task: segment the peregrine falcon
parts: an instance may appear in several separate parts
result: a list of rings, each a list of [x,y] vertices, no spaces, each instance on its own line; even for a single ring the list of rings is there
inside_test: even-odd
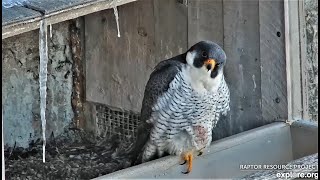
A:
[[[138,128],[137,140],[134,147],[132,159],[136,164],[141,163],[162,157],[167,154],[181,156],[183,164],[187,163],[187,171],[182,173],[189,173],[192,169],[192,163],[194,155],[201,155],[210,144],[212,140],[212,130],[216,125],[221,114],[226,115],[229,110],[230,95],[228,87],[223,74],[223,68],[226,63],[226,55],[222,48],[214,42],[208,41],[201,41],[191,47],[187,52],[167,60],[160,62],[154,69],[150,76],[145,89],[141,112],[141,123]]]

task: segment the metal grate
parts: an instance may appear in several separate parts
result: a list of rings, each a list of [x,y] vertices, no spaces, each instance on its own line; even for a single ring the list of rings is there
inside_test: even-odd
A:
[[[119,139],[123,142],[129,141],[133,138],[136,138],[136,133],[137,125],[139,124],[140,118],[139,114],[134,113],[129,111],[115,110],[113,110],[104,105],[100,104],[96,106],[99,130],[104,133],[105,136],[109,136],[111,137],[115,135],[117,135]]]

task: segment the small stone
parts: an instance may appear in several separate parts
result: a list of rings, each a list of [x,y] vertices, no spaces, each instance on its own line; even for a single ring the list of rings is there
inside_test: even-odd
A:
[[[73,158],[80,160],[82,159],[81,155],[78,155]]]
[[[29,169],[32,174],[35,174],[35,170],[30,168],[31,169]]]

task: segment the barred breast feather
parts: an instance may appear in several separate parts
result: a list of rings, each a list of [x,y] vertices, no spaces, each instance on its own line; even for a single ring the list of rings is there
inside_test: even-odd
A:
[[[146,87],[141,114],[141,124],[138,130],[138,137],[134,156],[139,163],[151,160],[158,157],[162,157],[166,153],[177,155],[193,149],[200,150],[207,148],[210,144],[212,139],[212,128],[215,127],[219,119],[220,114],[226,114],[229,109],[229,90],[222,74],[218,90],[214,92],[206,92],[200,93],[194,90],[190,84],[190,80],[187,75],[186,70],[186,64],[182,63],[183,54],[174,58],[162,62],[157,66],[151,75]]]

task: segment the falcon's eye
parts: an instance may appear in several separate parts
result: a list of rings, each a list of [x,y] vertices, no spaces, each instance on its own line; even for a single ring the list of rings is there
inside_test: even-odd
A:
[[[202,53],[202,57],[207,58],[208,56],[206,52],[204,50]]]

